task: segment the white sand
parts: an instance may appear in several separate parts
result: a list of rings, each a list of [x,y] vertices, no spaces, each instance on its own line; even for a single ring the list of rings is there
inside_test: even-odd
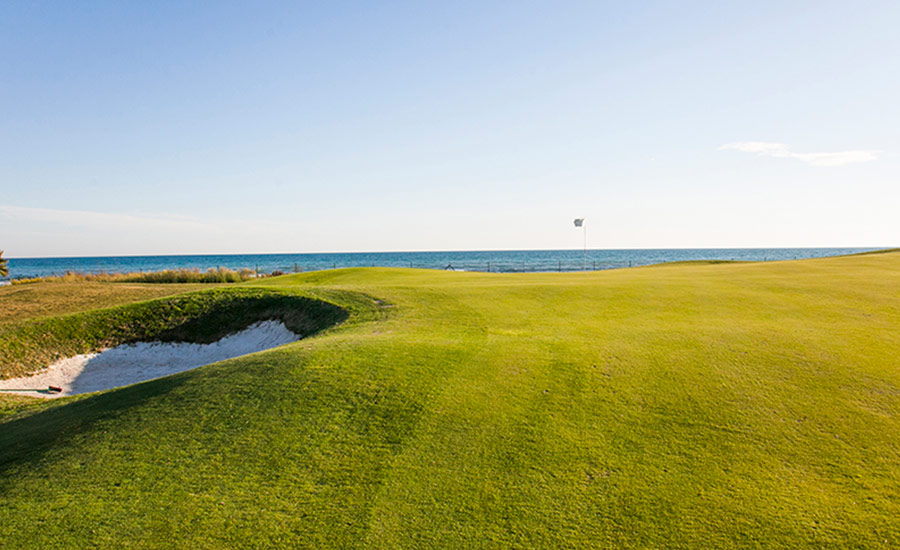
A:
[[[210,344],[172,343],[153,342],[122,345],[95,353],[75,356],[61,360],[31,376],[13,379],[0,380],[0,390],[36,389],[45,391],[5,392],[51,398],[99,391],[128,385],[169,375],[224,360],[280,346],[301,339],[298,335],[292,332],[280,321],[266,321],[252,324],[246,329]],[[46,391],[49,385],[60,387],[63,391],[58,393]]]

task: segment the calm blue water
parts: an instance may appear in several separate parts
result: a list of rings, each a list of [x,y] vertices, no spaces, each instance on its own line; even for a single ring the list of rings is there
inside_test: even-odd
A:
[[[610,269],[686,260],[720,260],[765,261],[823,257],[873,250],[869,248],[775,248],[771,249],[672,249],[588,250],[584,259],[582,250],[406,252],[220,255],[130,256],[101,257],[9,259],[10,277],[23,278],[65,274],[69,271],[88,273],[119,273],[184,268],[197,268],[201,270],[218,267],[259,269],[260,273],[306,271],[362,266],[405,267],[505,272],[534,271],[565,271]]]

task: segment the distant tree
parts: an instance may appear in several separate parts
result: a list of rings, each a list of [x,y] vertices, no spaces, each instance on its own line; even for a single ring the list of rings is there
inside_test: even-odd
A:
[[[8,260],[2,258],[3,251],[0,249],[0,277],[5,277],[9,275],[8,266]]]

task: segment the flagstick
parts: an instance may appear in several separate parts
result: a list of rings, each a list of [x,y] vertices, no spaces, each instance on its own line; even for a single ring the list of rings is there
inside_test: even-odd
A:
[[[583,271],[587,270],[586,269],[586,225],[582,223],[584,239],[583,260]]]
[[[584,218],[575,218],[574,223],[575,227],[582,227],[583,231],[583,263],[582,270],[585,271],[586,269],[586,227],[584,224]]]

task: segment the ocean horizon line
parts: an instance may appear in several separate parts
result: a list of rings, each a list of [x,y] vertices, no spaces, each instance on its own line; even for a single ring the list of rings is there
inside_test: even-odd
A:
[[[684,261],[771,261],[814,258],[883,250],[875,247],[821,247],[793,248],[774,248],[586,249],[482,250],[307,253],[205,254],[9,258],[9,279],[21,279],[60,276],[68,273],[111,274],[187,269],[205,270],[223,268],[235,270],[250,269],[259,274],[296,273],[329,269],[357,267],[398,267],[495,272],[534,272],[603,270]]]
[[[88,259],[111,258],[146,258],[169,257],[210,257],[233,256],[291,256],[314,255],[349,255],[372,254],[430,254],[453,253],[491,253],[562,252],[613,252],[636,251],[728,251],[751,250],[846,250],[851,249],[864,251],[889,250],[897,246],[757,246],[747,247],[725,246],[702,246],[700,247],[633,247],[611,248],[534,248],[488,249],[453,249],[405,250],[345,251],[311,252],[227,252],[128,254],[12,256],[6,256],[10,260]]]

